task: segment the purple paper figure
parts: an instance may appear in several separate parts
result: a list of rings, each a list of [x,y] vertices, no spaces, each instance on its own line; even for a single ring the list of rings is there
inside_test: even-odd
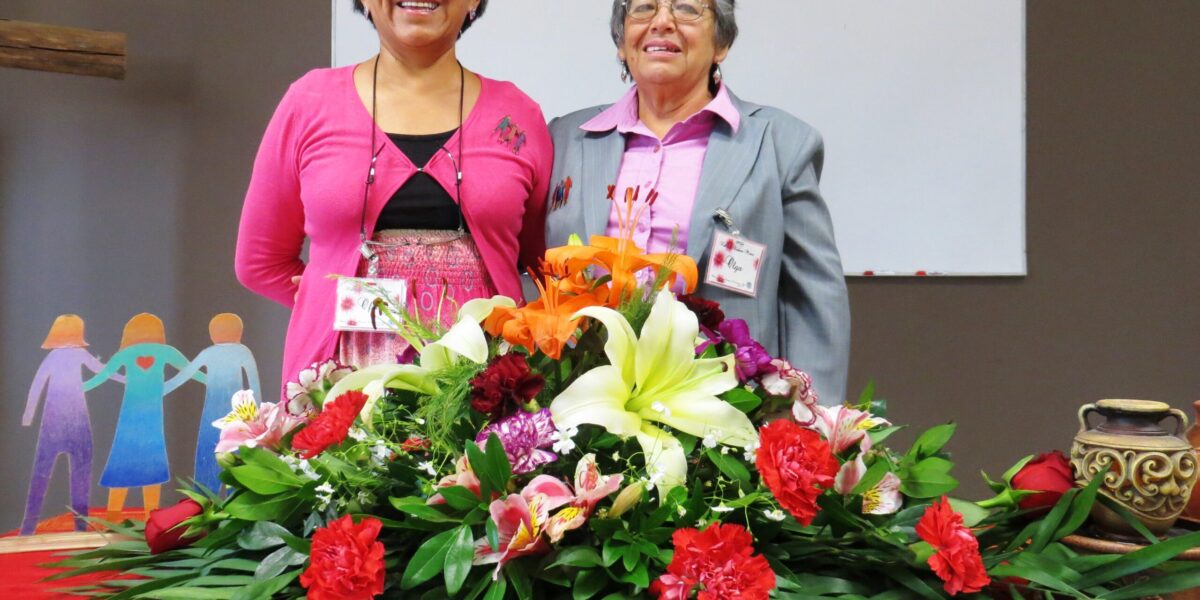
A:
[[[126,382],[116,430],[106,465],[99,484],[109,489],[107,508],[109,518],[119,518],[130,487],[142,487],[143,507],[147,514],[158,507],[162,484],[170,479],[164,431],[163,400],[165,393],[165,369],[169,365],[180,371],[188,367],[188,361],[178,350],[165,344],[165,331],[161,320],[152,314],[142,313],[131,318],[124,328],[120,349],[109,361],[105,368],[83,385],[84,392],[89,391],[124,370]],[[197,372],[194,377],[203,383],[206,376]]]
[[[32,535],[35,531],[53,469],[59,455],[66,455],[70,484],[71,508],[76,514],[75,529],[80,532],[87,528],[82,517],[88,515],[93,446],[89,415],[82,382],[82,369],[87,368],[93,373],[101,371],[105,365],[85,349],[88,345],[84,338],[84,321],[76,315],[61,315],[56,318],[41,348],[51,350],[39,367],[29,391],[22,426],[31,426],[44,392],[45,399],[24,517],[20,531],[21,535]]]
[[[210,490],[217,491],[221,485],[219,478],[220,469],[215,456],[215,449],[220,437],[220,430],[212,424],[229,413],[231,399],[236,392],[245,389],[253,390],[255,398],[262,398],[256,362],[249,348],[240,343],[243,331],[243,322],[236,314],[222,313],[211,319],[209,327],[210,337],[214,344],[202,351],[191,361],[190,365],[166,383],[164,393],[169,393],[195,376],[200,369],[204,369],[207,375],[206,392],[199,428],[196,448],[194,477],[197,482]]]

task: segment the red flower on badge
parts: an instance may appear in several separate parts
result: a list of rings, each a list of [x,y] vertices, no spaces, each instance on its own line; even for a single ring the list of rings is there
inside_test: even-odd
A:
[[[728,238],[724,244],[726,249],[730,251],[733,251],[735,246],[735,242],[733,238]]]
[[[344,298],[341,303],[340,306],[343,311],[348,311],[352,309],[354,305],[352,298]]]
[[[725,255],[726,254],[719,252],[714,255],[713,260],[713,264],[718,267],[722,267],[725,262]]]

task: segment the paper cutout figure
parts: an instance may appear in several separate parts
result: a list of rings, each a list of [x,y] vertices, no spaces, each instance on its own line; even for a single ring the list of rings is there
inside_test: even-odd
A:
[[[231,399],[236,392],[245,389],[253,390],[255,398],[262,398],[256,362],[250,350],[242,344],[243,322],[236,314],[224,313],[214,316],[209,325],[210,337],[214,345],[202,351],[191,361],[190,365],[165,384],[165,393],[169,393],[192,378],[201,369],[205,369],[207,375],[206,392],[197,440],[194,477],[198,483],[216,492],[220,485],[219,475],[220,469],[215,457],[215,449],[220,437],[220,430],[212,424],[227,414]]]
[[[84,384],[84,392],[89,391],[111,378],[120,370],[124,370],[126,382],[115,435],[99,485],[109,488],[107,508],[110,515],[122,511],[129,488],[142,487],[143,507],[147,513],[158,507],[162,483],[168,482],[170,475],[164,433],[163,406],[165,369],[169,365],[181,371],[187,368],[189,362],[179,351],[165,343],[165,331],[162,321],[152,314],[143,313],[130,318],[124,329],[119,351],[112,357],[104,369]],[[197,372],[194,377],[203,383],[205,376]]]
[[[21,535],[31,535],[35,531],[50,478],[59,455],[66,455],[70,484],[71,506],[76,515],[75,530],[84,531],[87,525],[80,516],[88,514],[93,445],[90,418],[83,388],[82,371],[85,367],[95,374],[104,368],[103,363],[85,349],[88,345],[84,338],[84,320],[76,315],[69,314],[57,316],[41,348],[51,350],[39,367],[29,391],[22,426],[31,426],[44,392],[45,399],[24,517],[20,531]],[[123,382],[124,378],[118,375],[113,378]]]

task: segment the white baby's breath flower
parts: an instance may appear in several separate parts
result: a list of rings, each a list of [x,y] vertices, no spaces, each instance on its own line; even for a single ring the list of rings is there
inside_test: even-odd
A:
[[[570,426],[564,429],[558,429],[550,435],[554,441],[552,448],[555,453],[562,454],[567,454],[574,450],[576,445],[572,438],[578,434],[578,428],[574,426]]]
[[[760,445],[759,441],[756,440],[744,449],[743,457],[746,462],[754,463],[756,459],[756,452]]]
[[[667,417],[671,416],[671,409],[661,402],[656,401],[651,404],[651,409],[660,414]]]
[[[325,510],[332,504],[334,489],[328,482],[318,486],[314,491],[318,493],[316,499],[317,501],[319,510]]]
[[[719,513],[724,513],[731,512],[735,509],[726,505],[723,501],[722,503],[716,506],[710,507],[711,511]]]
[[[356,441],[361,442],[365,441],[367,438],[367,433],[363,429],[356,427],[352,427],[348,432],[348,437],[349,437]]]
[[[370,505],[374,500],[374,496],[366,491],[364,490],[360,490],[357,495],[356,498],[360,504],[365,505]]]
[[[721,436],[722,432],[719,430],[714,430],[707,433],[702,440],[702,445],[706,448],[715,448],[718,444],[718,440]]]
[[[786,518],[786,514],[782,510],[778,509],[769,509],[763,511],[765,517],[771,521],[780,522]]]
[[[682,505],[677,505],[676,508],[677,514],[681,517],[685,516],[687,512],[686,508]]]
[[[384,466],[392,456],[392,451],[383,440],[377,439],[371,449],[371,460],[374,465],[380,467]]]
[[[418,468],[426,472],[431,476],[436,476],[437,472],[433,464],[429,461],[423,461],[417,465]]]
[[[728,446],[722,446],[720,450],[721,455],[728,455],[730,450]]]
[[[416,424],[421,425],[425,425],[426,423],[425,419],[419,417],[415,419]]]

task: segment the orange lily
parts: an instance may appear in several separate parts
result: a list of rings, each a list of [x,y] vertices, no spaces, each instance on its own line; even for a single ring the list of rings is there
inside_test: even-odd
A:
[[[560,359],[563,349],[579,328],[579,323],[572,318],[575,312],[584,307],[600,305],[601,301],[589,292],[564,297],[563,291],[553,277],[547,276],[546,283],[536,282],[541,296],[538,300],[531,302],[520,308],[510,307],[496,307],[484,322],[484,328],[493,336],[498,335],[513,345],[521,346],[531,353],[536,349],[552,359]]]
[[[698,278],[698,270],[694,261],[688,256],[674,252],[648,254],[631,240],[633,231],[647,207],[653,205],[658,195],[656,191],[650,191],[644,202],[638,203],[639,189],[629,188],[626,192],[623,207],[619,206],[617,212],[619,237],[592,236],[587,246],[570,245],[549,249],[546,254],[548,264],[557,270],[569,273],[579,273],[588,265],[599,265],[611,274],[611,288],[606,304],[615,307],[628,294],[635,292],[638,286],[636,274],[645,268],[666,269],[670,271],[669,281],[680,278],[684,281],[687,293],[694,291]],[[609,199],[614,199],[611,185]]]

